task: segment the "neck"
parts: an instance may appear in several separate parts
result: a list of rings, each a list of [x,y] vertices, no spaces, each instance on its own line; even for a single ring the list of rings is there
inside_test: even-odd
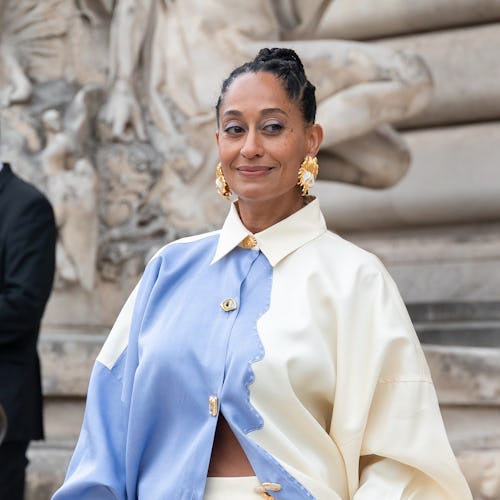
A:
[[[237,209],[241,220],[244,226],[250,231],[255,234],[264,230],[282,220],[288,217],[302,208],[305,204],[304,198],[300,195],[293,203],[289,204],[280,203],[275,200],[267,203],[263,202],[251,202],[239,199],[236,204]]]

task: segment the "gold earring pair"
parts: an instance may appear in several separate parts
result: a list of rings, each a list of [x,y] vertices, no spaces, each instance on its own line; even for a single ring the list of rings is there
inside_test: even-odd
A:
[[[317,157],[306,156],[299,169],[298,174],[298,180],[297,185],[301,188],[302,196],[306,196],[308,192],[313,186],[317,177],[319,168],[317,159]]]
[[[218,192],[223,199],[229,200],[232,194],[228,184],[227,183],[223,174],[222,169],[221,163],[219,162],[216,167],[215,184]]]
[[[297,183],[302,192],[302,196],[306,196],[308,192],[313,186],[319,170],[318,162],[316,157],[306,156],[301,165],[298,171],[298,179]],[[222,171],[221,163],[219,162],[216,167],[215,185],[218,192],[222,198],[229,200],[232,194],[229,186],[226,181]]]

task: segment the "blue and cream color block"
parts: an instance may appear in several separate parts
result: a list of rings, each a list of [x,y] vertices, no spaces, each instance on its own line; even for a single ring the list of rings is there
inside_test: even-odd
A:
[[[327,230],[317,199],[312,201],[297,213],[254,236],[243,226],[233,205],[222,230],[180,240],[163,247],[149,263],[141,281],[124,306],[98,358],[91,377],[83,426],[65,481],[53,500],[148,499],[202,500],[217,419],[222,412],[243,447],[261,483],[273,483],[272,497],[285,500],[386,499],[418,498],[459,500],[471,498],[448,442],[426,361],[397,288],[378,259]]]

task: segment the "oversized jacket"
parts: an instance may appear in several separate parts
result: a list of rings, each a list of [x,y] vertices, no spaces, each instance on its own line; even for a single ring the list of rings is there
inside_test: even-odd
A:
[[[97,360],[91,378],[83,427],[65,482],[53,500],[115,499],[202,499],[218,415],[224,414],[261,483],[274,483],[273,498],[291,500],[468,499],[472,498],[449,445],[426,361],[397,288],[378,259],[328,231],[316,199],[296,213],[254,236],[243,226],[233,205],[221,231],[178,240],[162,248],[149,264],[140,283],[123,308]]]

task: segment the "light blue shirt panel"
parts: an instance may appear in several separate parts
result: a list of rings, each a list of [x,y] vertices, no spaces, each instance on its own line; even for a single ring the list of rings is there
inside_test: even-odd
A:
[[[252,375],[249,361],[262,357],[262,349],[255,331],[256,314],[266,310],[270,293],[254,293],[258,290],[244,282],[248,279],[251,283],[256,274],[270,273],[271,269],[263,254],[237,249],[218,265],[209,266],[215,242],[202,240],[195,243],[171,245],[159,258],[162,262],[158,278],[149,295],[149,299],[137,341],[139,358],[132,394],[128,442],[135,441],[134,459],[127,462],[127,470],[139,470],[138,495],[151,498],[151,484],[166,483],[165,470],[173,483],[165,486],[164,494],[174,494],[181,485],[193,489],[194,498],[202,498],[217,419],[209,414],[208,400],[211,394],[218,396],[223,412],[226,405],[246,428],[258,428],[262,423],[248,405],[248,388]],[[226,401],[223,388],[226,384],[237,387],[238,399]],[[233,298],[239,306],[235,311],[225,312],[219,304],[227,298]],[[230,340],[233,335],[238,340],[231,344]]]
[[[261,481],[278,482],[283,490],[272,495],[277,499],[297,500],[314,497],[270,455],[252,441],[248,433],[263,426],[263,420],[249,402],[250,385],[253,381],[252,363],[265,356],[256,328],[257,319],[268,309],[272,284],[272,267],[261,251],[236,248],[219,261],[210,265],[218,240],[217,234],[197,240],[170,244],[147,266],[136,301],[127,349],[110,372],[97,362],[91,381],[83,430],[64,484],[53,500],[82,499],[86,487],[92,499],[121,498],[126,484],[127,498],[158,500],[174,496],[181,499],[202,499],[217,420],[209,412],[208,399],[211,394],[218,397],[221,411],[234,431]],[[229,297],[236,301],[237,309],[227,312],[221,308],[221,302]],[[95,489],[88,489],[94,483]]]
[[[53,496],[53,500],[69,499],[88,500],[125,499],[135,498],[135,485],[126,472],[126,450],[130,443],[126,444],[130,396],[137,357],[133,343],[129,345],[110,370],[99,362],[95,363],[91,376],[88,389],[84,417],[81,432],[66,474],[65,482]],[[156,260],[147,267],[141,281],[140,290],[135,303],[130,332],[140,329],[144,310],[148,302],[149,293],[157,278],[160,260]]]
[[[65,482],[53,497],[54,500],[67,499],[92,500],[123,499],[127,498],[125,491],[124,471],[125,445],[123,438],[126,433],[126,411],[120,399],[121,387],[121,382],[114,374],[100,363],[96,363],[93,370],[88,391],[84,419],[78,442],[67,470]],[[123,356],[115,367],[120,369],[123,364]]]

